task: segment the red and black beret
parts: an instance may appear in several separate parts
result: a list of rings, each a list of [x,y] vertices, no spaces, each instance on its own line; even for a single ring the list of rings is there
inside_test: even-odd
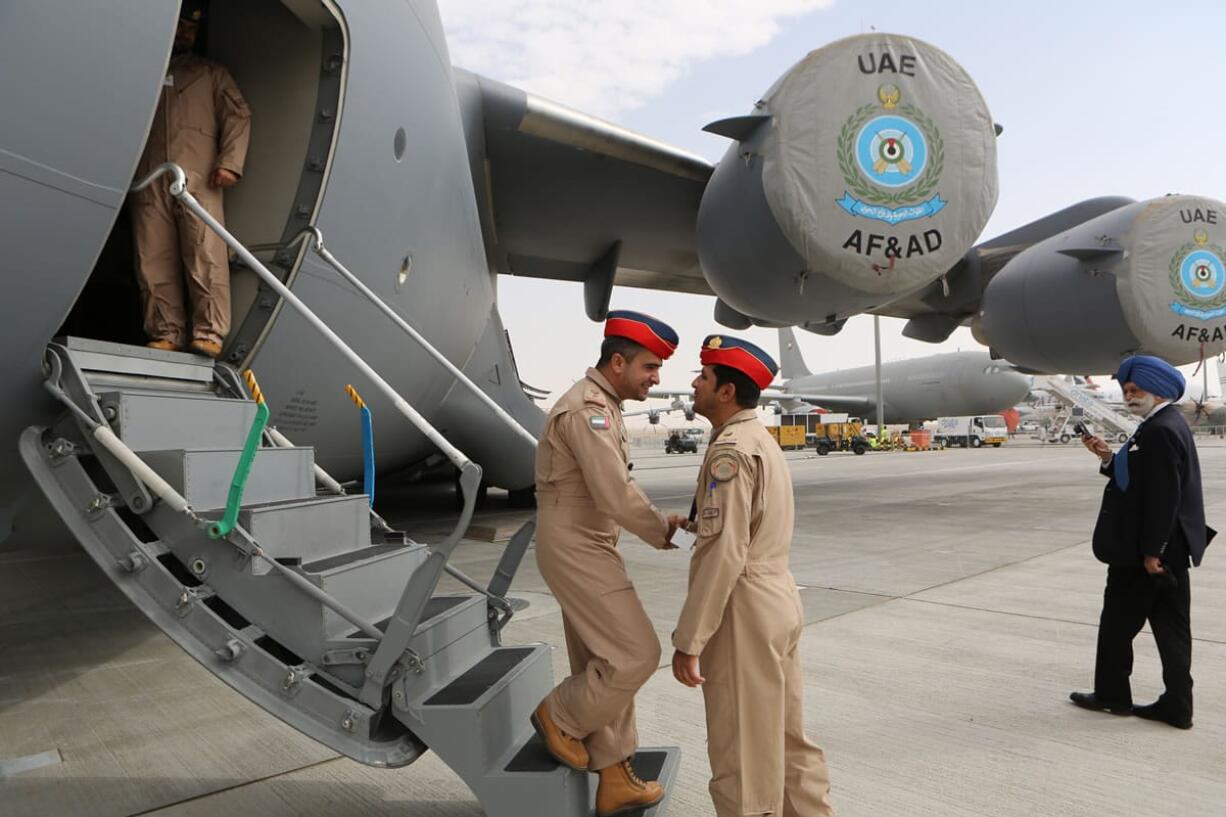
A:
[[[759,347],[745,340],[726,335],[709,335],[703,342],[700,360],[703,365],[720,365],[727,366],[745,374],[761,389],[766,388],[772,381],[778,371],[778,366],[771,356]]]
[[[622,337],[637,343],[664,360],[668,359],[676,350],[679,340],[677,333],[665,323],[645,314],[627,310],[616,310],[608,313],[604,333],[605,337],[615,336]]]

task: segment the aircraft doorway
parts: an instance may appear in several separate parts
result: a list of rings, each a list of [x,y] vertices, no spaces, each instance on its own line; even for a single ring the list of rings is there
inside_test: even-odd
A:
[[[251,110],[250,141],[240,182],[224,192],[225,226],[279,277],[288,281],[301,257],[300,247],[290,252],[279,249],[312,220],[324,186],[341,103],[346,42],[341,21],[328,4],[313,0],[211,0],[194,50],[228,69]],[[136,280],[131,201],[124,204],[87,282],[59,333],[139,345],[149,340],[142,329],[140,291]],[[236,260],[230,260],[231,322],[223,359],[242,360],[256,347],[276,309],[276,296],[262,288],[256,275]]]

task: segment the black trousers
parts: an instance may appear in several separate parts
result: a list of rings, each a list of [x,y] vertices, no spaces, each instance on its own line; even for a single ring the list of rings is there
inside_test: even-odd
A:
[[[1100,700],[1131,705],[1132,698],[1129,678],[1133,667],[1133,641],[1148,619],[1151,626],[1161,659],[1165,691],[1159,700],[1161,709],[1171,717],[1190,720],[1192,716],[1192,693],[1189,570],[1185,567],[1167,567],[1176,580],[1175,587],[1162,587],[1141,565],[1123,566],[1109,566],[1098,635],[1095,677],[1095,694]]]

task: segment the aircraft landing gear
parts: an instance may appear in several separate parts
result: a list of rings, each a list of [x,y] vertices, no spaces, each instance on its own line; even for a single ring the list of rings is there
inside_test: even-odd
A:
[[[512,490],[508,491],[508,506],[515,509],[531,509],[536,507],[535,486],[530,486],[525,488]]]

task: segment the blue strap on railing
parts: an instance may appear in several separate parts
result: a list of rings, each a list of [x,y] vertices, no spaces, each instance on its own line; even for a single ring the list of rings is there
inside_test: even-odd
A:
[[[364,493],[368,495],[369,504],[373,508],[375,485],[375,462],[373,436],[373,418],[368,406],[357,392],[351,385],[346,385],[346,392],[360,411],[361,416],[364,474]]]

